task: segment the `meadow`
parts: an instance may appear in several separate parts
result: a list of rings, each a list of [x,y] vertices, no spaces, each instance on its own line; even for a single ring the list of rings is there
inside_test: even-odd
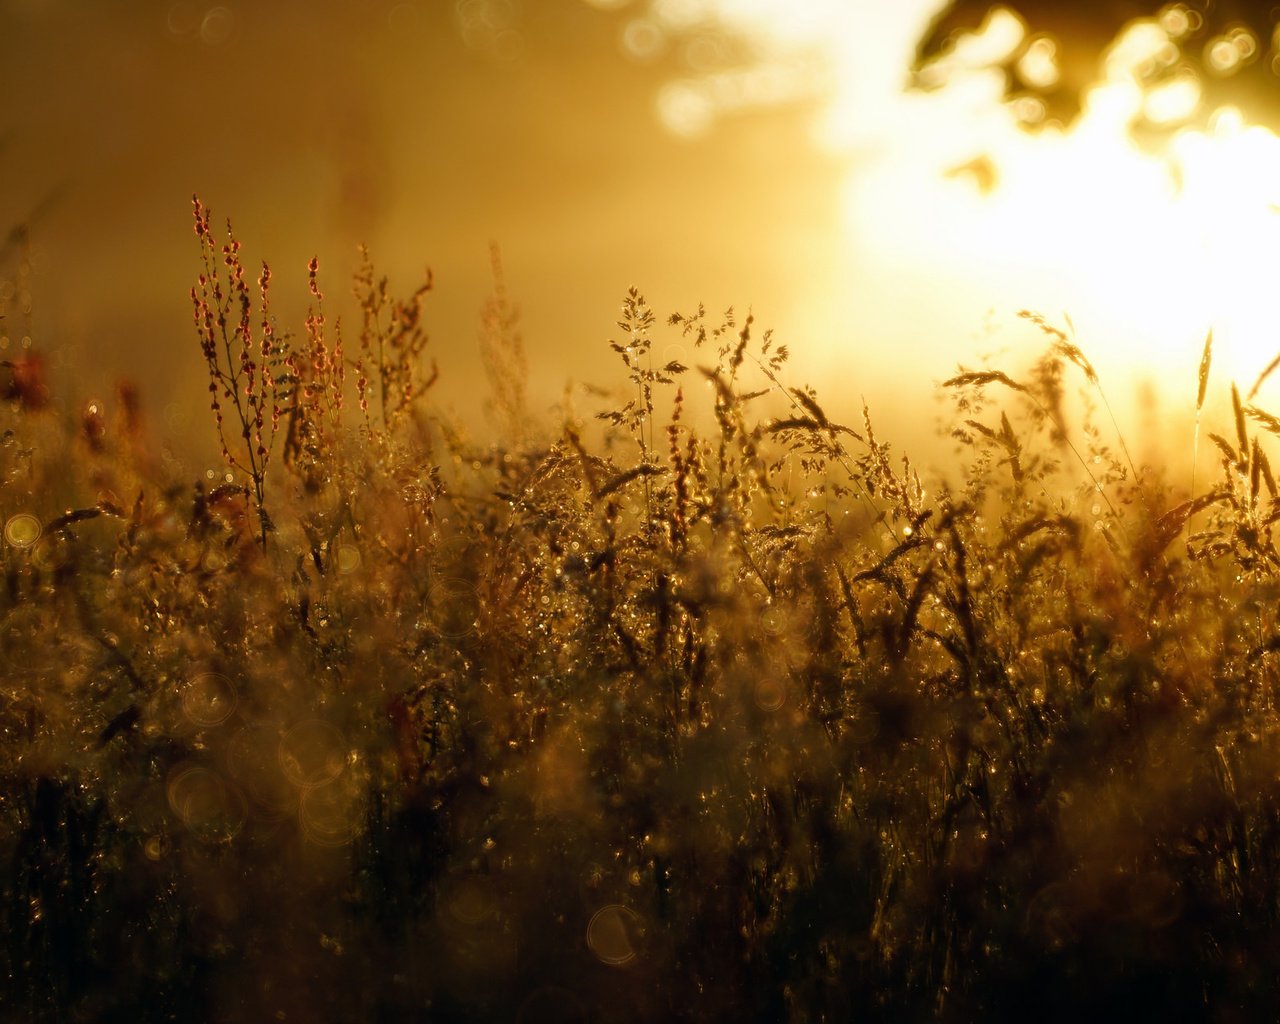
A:
[[[1131,459],[1101,382],[1069,326],[1040,320],[1044,352],[1028,371],[962,367],[945,379],[952,472],[929,479],[874,429],[875,400],[851,423],[832,418],[820,393],[788,378],[787,348],[747,314],[656,313],[633,288],[612,331],[618,386],[547,430],[531,426],[518,314],[499,273],[481,324],[493,435],[470,438],[442,414],[430,326],[431,283],[397,297],[369,263],[354,279],[354,301],[333,298],[315,261],[308,270],[310,312],[293,332],[274,319],[271,277],[197,201],[191,354],[209,369],[208,416],[224,465],[194,481],[166,471],[134,394],[60,404],[38,345],[0,360],[0,651],[0,1015],[27,1021],[917,1021],[1133,1019],[1241,1021],[1271,1018],[1280,992],[1280,761],[1277,486],[1266,452],[1280,425],[1249,390],[1215,379],[1211,338],[1190,391],[1232,393],[1228,422],[1195,424],[1196,475],[1180,479]],[[667,339],[686,347],[691,365],[656,360]]]

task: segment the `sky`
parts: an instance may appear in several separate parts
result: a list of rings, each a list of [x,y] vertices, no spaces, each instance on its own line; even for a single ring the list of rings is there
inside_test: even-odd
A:
[[[465,415],[479,408],[478,312],[490,289],[490,243],[501,246],[509,290],[520,307],[536,411],[550,418],[566,382],[621,383],[607,345],[626,287],[638,285],[660,315],[697,306],[748,308],[795,353],[792,375],[850,411],[865,398],[889,429],[926,434],[934,422],[933,384],[990,352],[1014,364],[1028,360],[1041,340],[1015,313],[1028,307],[1073,324],[1082,345],[1125,394],[1156,378],[1178,408],[1191,402],[1203,333],[1215,325],[1225,366],[1243,378],[1270,358],[1266,311],[1280,240],[1271,212],[1275,140],[1226,123],[1223,139],[1179,141],[1183,189],[1174,195],[1169,159],[1137,153],[1118,127],[1133,96],[1120,87],[1101,92],[1079,132],[1034,140],[1014,128],[992,76],[974,71],[939,93],[905,94],[906,62],[935,5],[929,0],[384,0],[212,4],[206,0],[0,0],[0,229],[30,221],[29,275],[13,243],[0,254],[0,280],[10,281],[4,344],[16,349],[28,335],[79,393],[133,377],[163,429],[178,434],[202,425],[203,372],[186,294],[199,268],[190,196],[233,221],[248,259],[272,264],[278,313],[300,326],[309,257],[317,254],[331,310],[340,309],[361,242],[398,289],[409,291],[429,264],[436,283],[427,318],[442,376],[436,398]],[[1223,193],[1223,174],[1248,164],[1254,175]]]
[[[0,41],[0,86],[9,97],[0,129],[0,214],[7,225],[33,216],[33,334],[38,342],[106,375],[137,375],[148,390],[199,394],[201,370],[186,293],[199,266],[189,204],[194,191],[220,216],[231,216],[250,259],[266,258],[276,274],[278,302],[305,297],[305,261],[317,253],[329,294],[343,294],[361,242],[397,286],[410,288],[430,264],[438,287],[430,316],[444,383],[464,392],[474,383],[476,315],[489,287],[491,241],[502,246],[511,290],[522,308],[532,371],[549,392],[585,367],[612,373],[605,345],[626,287],[640,284],[661,308],[752,303],[782,319],[803,301],[811,272],[829,258],[828,198],[840,182],[841,164],[812,151],[800,118],[759,116],[697,142],[673,136],[655,113],[655,96],[670,73],[657,62],[629,60],[621,44],[627,21],[576,0],[490,5],[490,25],[472,28],[466,3],[292,3],[241,5],[5,0]]]

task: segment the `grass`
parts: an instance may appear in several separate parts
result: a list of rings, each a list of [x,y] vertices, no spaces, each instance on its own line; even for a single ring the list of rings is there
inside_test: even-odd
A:
[[[1046,353],[1026,375],[963,368],[946,382],[956,460],[950,479],[926,480],[862,419],[839,424],[813,390],[786,383],[787,350],[747,318],[696,311],[661,323],[637,290],[627,293],[613,346],[622,364],[619,397],[540,436],[525,413],[523,341],[499,266],[481,329],[499,433],[472,442],[437,412],[425,322],[430,283],[398,300],[368,264],[355,279],[358,336],[346,339],[309,267],[310,312],[296,337],[273,320],[270,271],[246,272],[236,242],[196,203],[200,276],[191,299],[226,476],[216,480],[174,480],[156,463],[132,393],[60,414],[36,351],[7,362],[0,460],[2,690],[0,694],[0,1010],[23,1020],[711,1021],[1265,1019],[1280,995],[1280,742],[1275,481],[1265,451],[1280,422],[1234,395],[1234,422],[1211,437],[1217,474],[1195,494],[1130,459],[1094,370],[1067,331],[1044,322]],[[685,344],[694,366],[653,362],[654,340],[666,333]],[[1196,405],[1203,405],[1212,359],[1206,344]],[[1065,413],[1076,390],[1085,397],[1082,423]]]

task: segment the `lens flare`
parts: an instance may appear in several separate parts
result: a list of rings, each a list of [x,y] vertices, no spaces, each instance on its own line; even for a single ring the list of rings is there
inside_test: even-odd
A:
[[[441,635],[449,639],[461,639],[476,631],[479,608],[479,595],[476,587],[464,579],[446,578],[438,581],[429,588],[429,597],[436,614],[437,627]]]
[[[592,917],[587,928],[587,943],[592,952],[602,963],[612,966],[623,966],[637,959],[637,937],[641,922],[637,914],[627,907],[615,903],[599,909]]]
[[[358,835],[367,812],[367,787],[364,781],[349,773],[333,780],[306,789],[301,796],[298,816],[303,835],[314,845],[335,848],[347,845]]]
[[[184,714],[195,725],[201,727],[216,727],[226,721],[235,711],[238,701],[236,690],[231,681],[218,673],[206,672],[193,676],[182,690],[182,705]]]
[[[239,790],[225,781],[218,773],[207,767],[196,764],[184,764],[175,769],[169,777],[166,793],[170,809],[182,824],[200,841],[208,843],[228,842],[239,833],[245,822],[246,810],[244,799]]]
[[[343,736],[336,727],[322,720],[313,719],[300,722],[290,729],[281,740],[278,749],[279,764],[288,780],[296,786],[303,788],[323,785],[337,779],[344,769],[347,759],[347,749]]]
[[[28,513],[20,513],[10,518],[6,523],[4,529],[4,538],[9,545],[19,548],[27,548],[33,545],[41,537],[42,527],[40,521],[35,516]]]

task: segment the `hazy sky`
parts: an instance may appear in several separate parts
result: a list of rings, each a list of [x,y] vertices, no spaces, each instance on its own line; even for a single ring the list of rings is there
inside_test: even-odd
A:
[[[1234,243],[1169,212],[1168,168],[1133,153],[1101,112],[1087,140],[1015,140],[991,80],[975,75],[942,96],[900,95],[912,43],[934,4],[920,0],[460,0],[215,3],[198,0],[0,0],[0,229],[33,218],[32,336],[60,362],[75,364],[81,391],[126,375],[141,379],[153,409],[176,427],[200,409],[202,371],[186,293],[198,268],[190,212],[191,192],[235,223],[249,259],[271,261],[282,317],[304,304],[306,259],[318,253],[333,312],[343,305],[358,242],[368,242],[379,266],[407,290],[429,263],[437,280],[429,318],[446,401],[474,408],[476,313],[487,292],[489,241],[503,246],[510,289],[522,308],[536,399],[548,407],[567,378],[613,382],[612,356],[604,346],[627,285],[640,285],[658,311],[748,304],[796,353],[796,374],[850,407],[865,393],[890,421],[929,422],[929,383],[993,346],[1029,351],[1035,335],[1012,315],[1025,305],[1070,314],[1101,363],[1193,374],[1203,330],[1224,300],[1201,283]],[[1232,295],[1266,293],[1276,251],[1273,224],[1264,251],[1219,275]],[[985,150],[1000,157],[996,193],[984,196],[977,174],[946,173]],[[10,245],[0,277],[18,272]],[[1244,206],[1209,225],[1252,215]]]
[[[752,304],[781,326],[812,290],[813,272],[832,258],[832,198],[842,179],[843,161],[817,152],[797,111],[742,118],[691,142],[664,129],[654,104],[679,55],[628,60],[624,35],[631,19],[572,0],[500,3],[392,2],[229,4],[60,0],[5,0],[0,6],[0,87],[7,97],[0,129],[0,221],[9,226],[38,212],[35,221],[34,333],[38,343],[91,358],[107,375],[134,374],[175,400],[201,373],[185,295],[198,266],[189,208],[193,190],[220,215],[232,215],[249,257],[272,262],[282,309],[305,292],[304,262],[318,252],[329,295],[345,295],[356,243],[368,242],[379,265],[407,288],[430,263],[439,286],[431,318],[446,385],[471,381],[477,310],[487,290],[489,241],[504,247],[511,289],[521,303],[534,374],[555,394],[561,378],[607,367],[604,345],[626,286],[639,283],[663,310],[698,302]]]

